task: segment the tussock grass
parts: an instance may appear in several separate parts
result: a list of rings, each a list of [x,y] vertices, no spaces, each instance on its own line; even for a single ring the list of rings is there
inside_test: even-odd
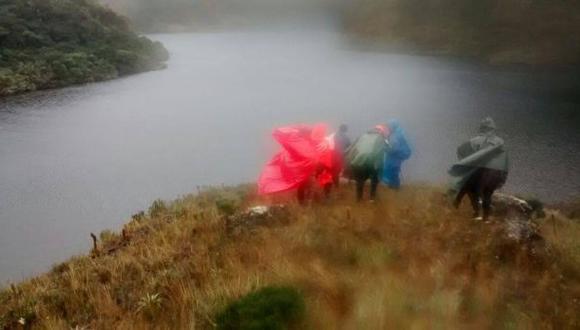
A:
[[[208,329],[217,327],[217,315],[231,303],[266,286],[292,286],[304,296],[305,312],[300,328],[317,329],[422,329],[429,328],[511,329],[538,328],[571,329],[580,327],[580,224],[551,211],[539,224],[544,240],[540,245],[523,245],[503,238],[499,221],[489,224],[470,221],[468,206],[458,211],[450,208],[441,190],[422,186],[404,188],[401,192],[380,191],[381,200],[377,204],[353,203],[352,187],[345,186],[328,201],[301,207],[291,202],[286,208],[285,220],[232,232],[226,230],[225,219],[232,209],[224,200],[235,200],[236,209],[264,203],[256,198],[252,187],[204,189],[198,194],[185,197],[135,217],[124,228],[124,233],[103,232],[97,251],[56,266],[48,273],[6,289],[0,293],[0,328],[29,327],[39,329],[85,328],[96,329],[137,329],[141,328]]]

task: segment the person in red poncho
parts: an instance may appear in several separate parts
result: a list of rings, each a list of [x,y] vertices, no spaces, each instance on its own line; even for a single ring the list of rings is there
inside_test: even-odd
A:
[[[296,125],[281,127],[274,130],[273,136],[282,148],[266,165],[261,174],[258,181],[258,194],[265,195],[297,190],[299,202],[304,202],[312,177],[328,193],[333,181],[334,161],[332,144],[326,136],[327,127],[324,123],[312,126],[306,125]]]

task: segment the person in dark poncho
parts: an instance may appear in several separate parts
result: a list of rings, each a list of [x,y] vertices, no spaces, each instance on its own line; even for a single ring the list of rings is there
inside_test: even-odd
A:
[[[489,117],[483,120],[480,125],[479,134],[460,146],[457,151],[459,161],[455,163],[449,171],[451,177],[450,188],[450,192],[454,198],[454,206],[458,207],[465,195],[468,195],[474,212],[474,218],[477,220],[488,220],[491,212],[491,202],[493,193],[504,185],[507,179],[509,168],[508,154],[505,148],[503,139],[497,136],[495,122]],[[480,202],[483,209],[483,217],[480,216]]]

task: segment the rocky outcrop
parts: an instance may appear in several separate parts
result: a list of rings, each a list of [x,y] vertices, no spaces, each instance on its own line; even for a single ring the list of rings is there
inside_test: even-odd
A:
[[[525,262],[529,266],[535,266],[540,269],[550,263],[551,258],[551,251],[545,240],[541,235],[538,222],[539,215],[543,214],[527,201],[517,197],[505,194],[496,194],[493,201],[494,209],[494,213],[497,220],[494,223],[494,230],[496,237],[494,240],[494,250],[500,260],[518,262]]]
[[[542,240],[538,230],[538,225],[533,221],[536,217],[535,209],[527,201],[511,195],[503,194],[495,194],[493,199],[494,211],[497,218],[499,218],[503,227],[506,238],[520,242],[526,242],[538,240]]]

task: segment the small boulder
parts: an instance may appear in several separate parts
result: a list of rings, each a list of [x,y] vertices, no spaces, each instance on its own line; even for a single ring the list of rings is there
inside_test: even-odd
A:
[[[289,213],[286,206],[282,205],[275,205],[273,206],[256,206],[249,208],[244,211],[227,217],[226,220],[226,229],[228,233],[236,233],[245,230],[251,230],[259,226],[269,226],[274,225],[287,224],[289,220]]]
[[[493,197],[494,212],[497,216],[510,218],[532,219],[533,208],[527,201],[511,195],[499,193],[495,193]]]
[[[503,260],[515,260],[524,256],[530,265],[534,265],[541,269],[550,258],[550,250],[540,232],[537,222],[535,221],[537,213],[534,207],[525,200],[517,197],[505,194],[496,194],[493,201],[495,217],[499,220],[495,222],[496,227],[495,252],[498,257]]]
[[[494,208],[494,212],[497,217],[502,219],[503,230],[507,238],[519,242],[528,242],[532,241],[543,240],[539,233],[539,229],[537,225],[533,220],[534,216],[534,208],[526,201],[517,197],[510,195],[498,193],[494,195],[493,202]]]

